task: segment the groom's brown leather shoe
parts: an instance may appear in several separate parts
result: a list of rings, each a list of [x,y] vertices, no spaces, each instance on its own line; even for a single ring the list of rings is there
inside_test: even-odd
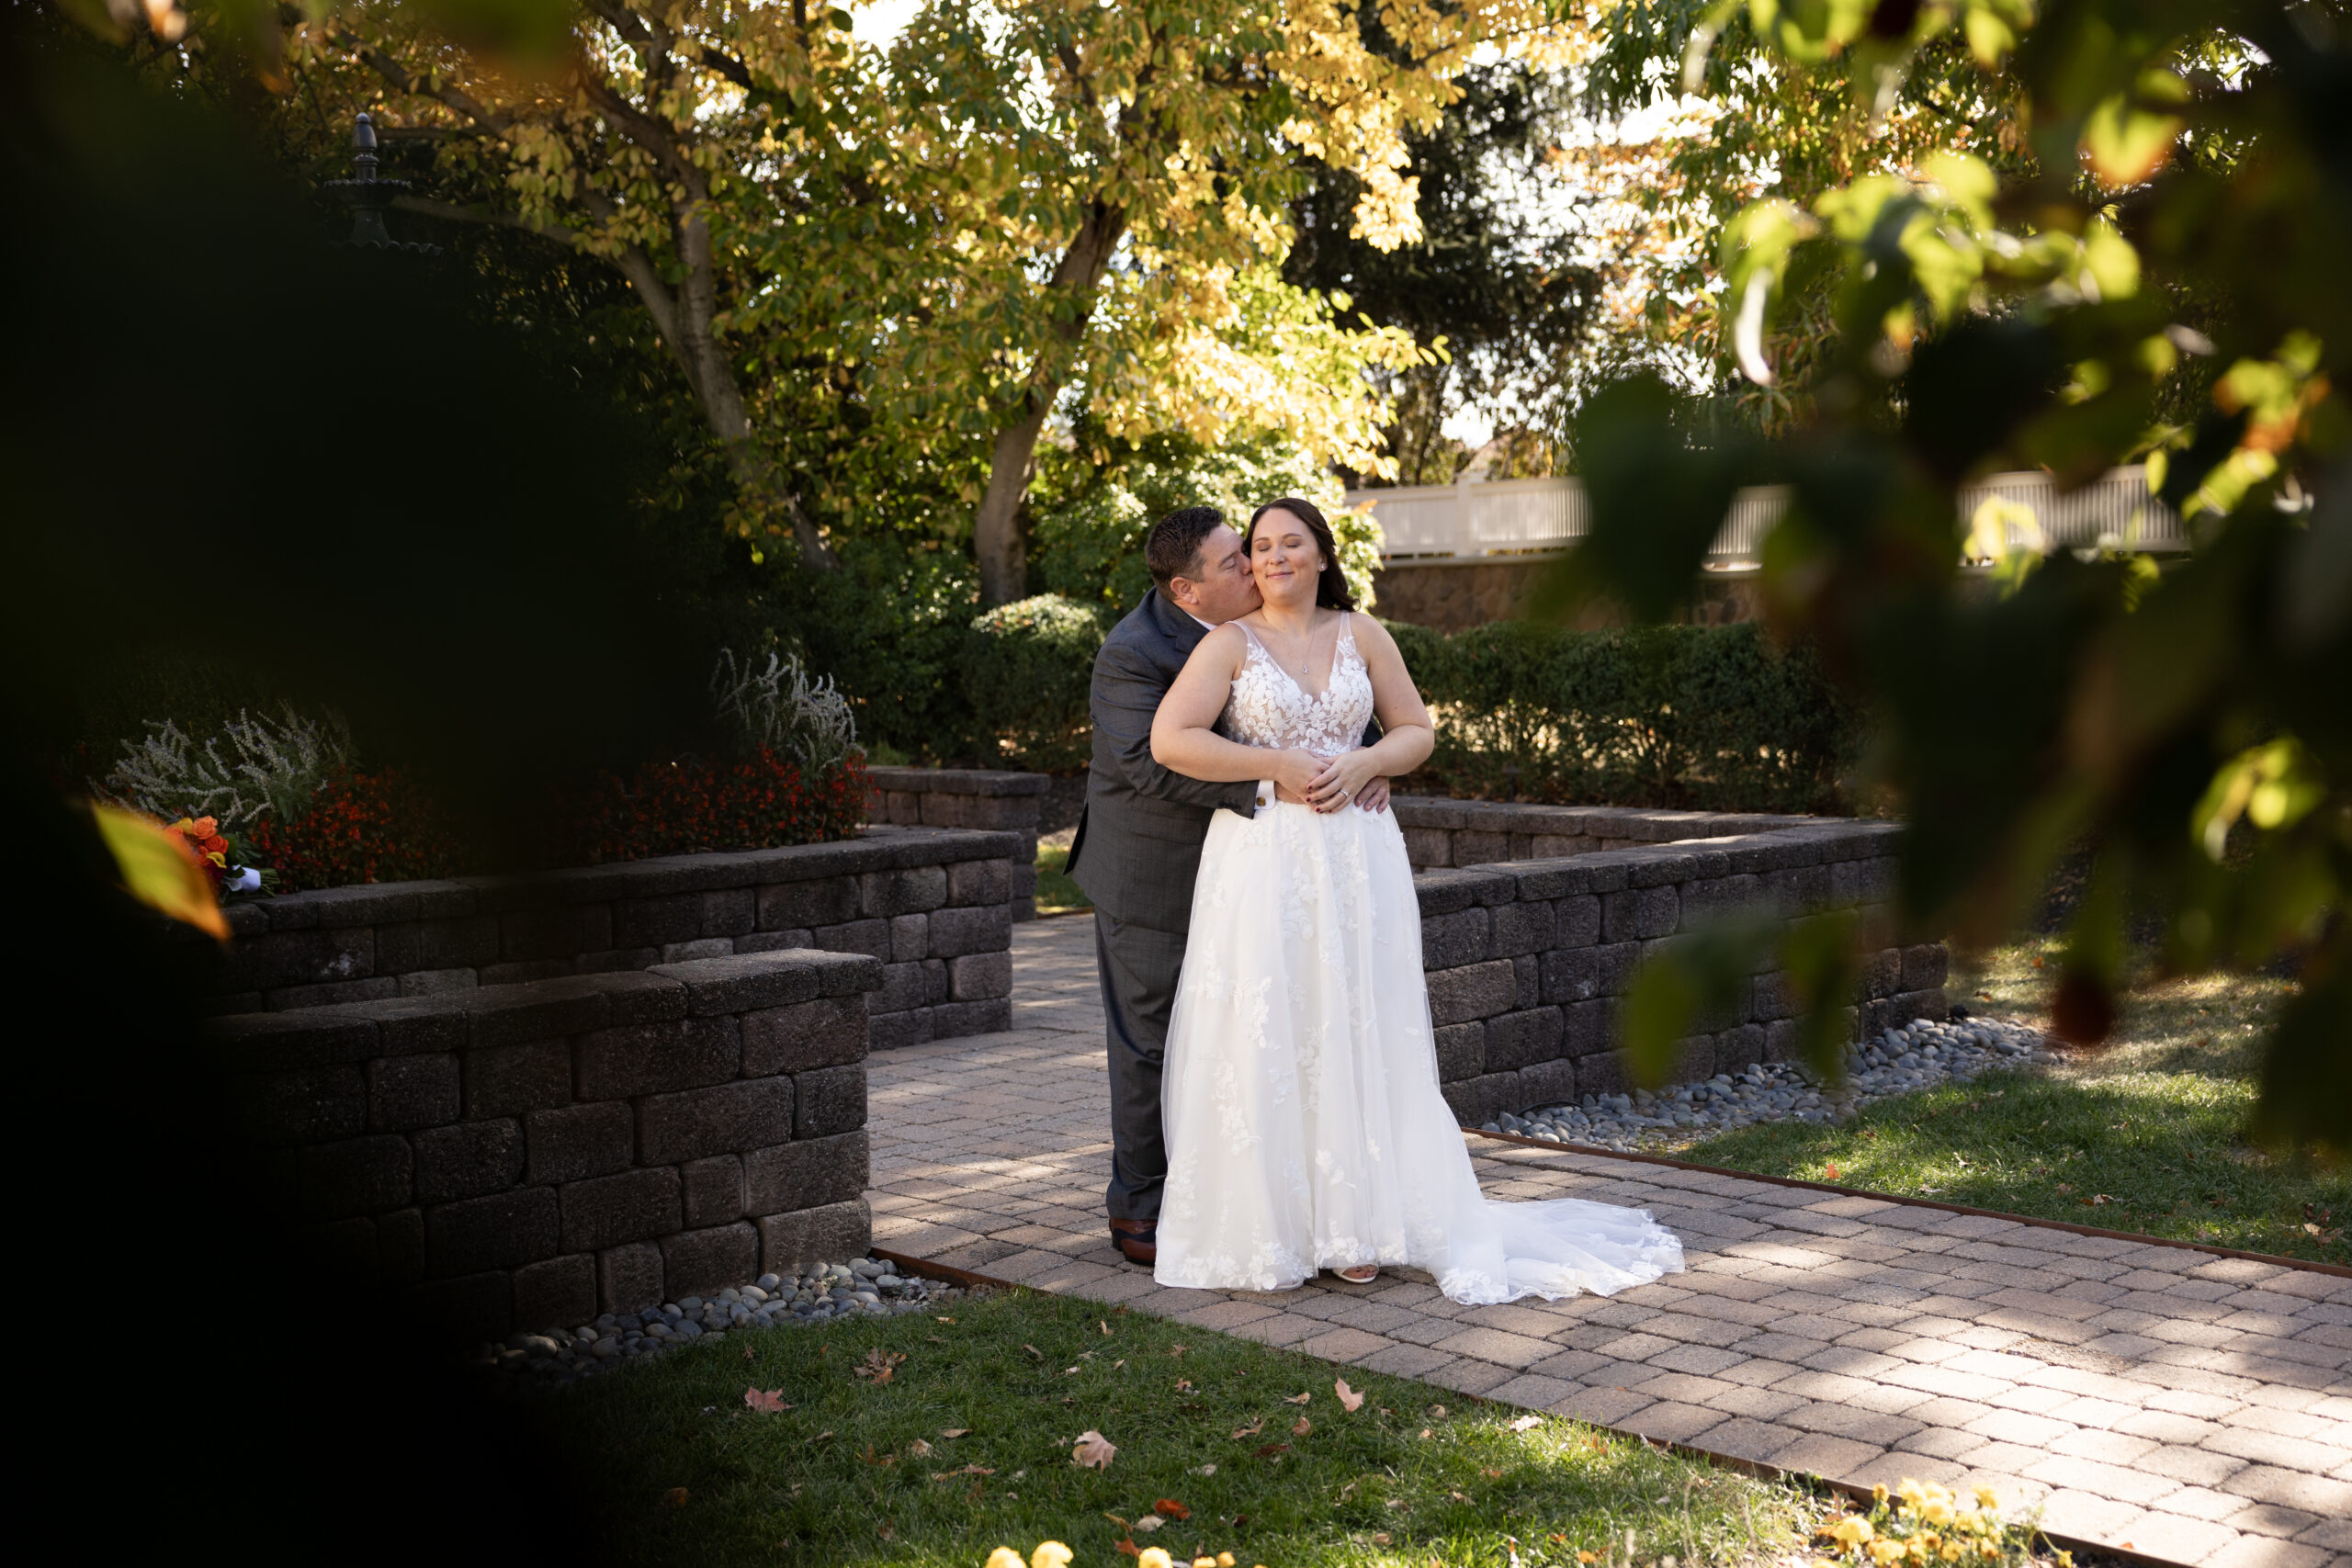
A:
[[[1148,1267],[1156,1264],[1156,1220],[1113,1219],[1109,1223],[1113,1245],[1127,1261]]]

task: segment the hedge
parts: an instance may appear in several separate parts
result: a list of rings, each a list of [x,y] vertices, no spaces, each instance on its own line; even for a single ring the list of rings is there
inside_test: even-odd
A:
[[[1779,652],[1754,624],[1577,632],[1526,622],[1500,622],[1450,636],[1403,623],[1389,627],[1438,723],[1438,750],[1407,787],[1478,797],[1726,810],[1844,812],[1853,810],[1849,781],[1863,741],[1860,716],[1836,692],[1809,651]]]
[[[1090,689],[1094,660],[1106,631],[1091,606],[1070,598],[1044,593],[988,611],[972,620],[963,675],[985,764],[1065,774],[1084,767],[1091,754]]]

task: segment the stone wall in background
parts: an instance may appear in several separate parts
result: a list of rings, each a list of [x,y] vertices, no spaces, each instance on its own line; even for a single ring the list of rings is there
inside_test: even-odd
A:
[[[1875,822],[1829,822],[1751,833],[1419,873],[1415,878],[1423,920],[1424,956],[1443,1090],[1463,1124],[1630,1088],[1614,1045],[1619,1005],[1643,957],[1712,917],[1758,907],[1786,918],[1838,907],[1858,910],[1865,952],[1863,984],[1852,1015],[1857,1034],[1920,1017],[1945,1018],[1946,952],[1940,943],[1897,945],[1890,909],[1896,825]],[[1683,1045],[1674,1081],[1692,1081],[1792,1055],[1794,1010],[1779,974],[1757,975],[1747,996],[1724,1015],[1705,1018]]]
[[[1380,617],[1451,633],[1526,615],[1532,588],[1559,558],[1532,556],[1385,561],[1374,573],[1374,611]],[[1758,573],[1747,571],[1708,571],[1671,618],[1679,623],[1714,626],[1758,619]],[[1583,612],[1573,623],[1580,629],[1595,629],[1624,624],[1623,617],[1605,605]]]
[[[1406,838],[1408,858],[1416,870],[1476,865],[1511,860],[1549,859],[1634,845],[1763,832],[1800,827],[1841,825],[1846,819],[1802,816],[1721,813],[1632,807],[1571,807],[1397,795],[1391,802]]]
[[[1010,925],[1027,897],[1016,900],[1016,880],[1033,876],[1033,833],[884,826],[854,840],[752,852],[687,854],[538,874],[354,886],[237,903],[228,912],[234,935],[224,952],[189,932],[191,963],[207,973],[214,1012],[273,1011],[453,992],[584,974],[649,969],[658,964],[790,948],[863,953],[881,963],[883,980],[872,1002],[872,1037],[879,1047],[987,1032],[1010,1025]]]
[[[401,998],[213,1018],[206,1027],[235,1135],[252,1154],[263,1198],[296,1217],[326,1264],[403,1287],[423,1317],[468,1340],[591,1318],[863,1254],[870,1242],[866,1116],[867,999],[883,983],[883,964],[867,953],[775,951]]]
[[[1039,831],[1052,829],[1043,822],[1044,810],[1058,781],[1046,774],[1009,771],[894,767],[870,767],[874,787],[868,809],[872,821],[905,827],[923,826],[983,829],[1023,834],[1025,847],[1012,856],[1013,919],[1035,919],[1035,856]]]

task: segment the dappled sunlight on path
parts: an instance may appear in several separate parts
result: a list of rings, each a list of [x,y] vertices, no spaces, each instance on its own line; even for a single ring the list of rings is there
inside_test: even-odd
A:
[[[1096,1299],[1700,1450],[1861,1484],[1904,1478],[1992,1485],[2010,1506],[2043,1506],[2046,1529],[2184,1563],[2320,1568],[2352,1549],[2352,1278],[2199,1251],[1591,1154],[1472,1139],[1484,1190],[1498,1199],[1573,1197],[1646,1207],[1684,1237],[1690,1272],[1615,1297],[1467,1308],[1445,1300],[1423,1274],[1391,1271],[1363,1289],[1324,1279],[1283,1294],[1165,1290],[1108,1247],[1101,1194],[1108,1166],[1107,1087],[1090,919],[1071,916],[1015,927],[1014,1030],[878,1054],[870,1061],[876,1245],[1044,1290]]]

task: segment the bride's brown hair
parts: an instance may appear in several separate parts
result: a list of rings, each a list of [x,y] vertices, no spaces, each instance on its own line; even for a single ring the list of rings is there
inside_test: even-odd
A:
[[[1253,552],[1255,530],[1261,519],[1275,510],[1287,513],[1306,525],[1324,555],[1325,564],[1317,579],[1316,605],[1352,612],[1356,606],[1340,567],[1339,555],[1333,534],[1322,513],[1312,502],[1297,497],[1285,497],[1262,504],[1254,511],[1243,537],[1245,555]]]

